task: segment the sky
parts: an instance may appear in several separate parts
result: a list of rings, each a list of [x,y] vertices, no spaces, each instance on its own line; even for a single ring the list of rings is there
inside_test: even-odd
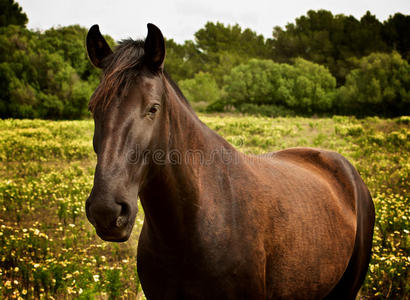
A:
[[[352,15],[359,20],[368,10],[382,21],[397,12],[410,15],[410,0],[284,0],[280,1],[270,0],[249,0],[245,1],[235,0],[150,0],[146,1],[132,0],[17,0],[29,19],[28,28],[44,30],[53,27],[77,24],[88,28],[95,24],[99,24],[102,33],[111,35],[115,40],[127,38],[144,38],[147,32],[146,23],[153,23],[160,28],[165,37],[172,38],[179,43],[194,39],[194,33],[203,27],[209,21],[233,25],[238,24],[243,28],[249,28],[267,38],[272,37],[272,30],[275,25],[283,27],[288,23],[294,22],[295,18],[305,15],[308,10],[328,9],[334,14]]]

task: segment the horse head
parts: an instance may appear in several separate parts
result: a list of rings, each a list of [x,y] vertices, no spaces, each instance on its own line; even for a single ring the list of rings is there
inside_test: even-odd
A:
[[[128,239],[133,227],[138,208],[137,201],[139,192],[146,178],[148,162],[141,156],[144,151],[157,148],[159,129],[163,112],[165,87],[164,83],[163,66],[165,55],[165,43],[161,32],[154,24],[148,24],[148,34],[145,41],[126,40],[121,42],[114,52],[110,48],[107,42],[101,34],[97,25],[92,26],[88,33],[86,42],[88,54],[92,64],[103,71],[102,79],[91,99],[89,107],[93,114],[95,125],[93,144],[94,150],[97,156],[97,162],[94,179],[94,184],[90,195],[86,202],[86,213],[89,220],[95,227],[98,235],[103,239],[109,241],[124,241]]]

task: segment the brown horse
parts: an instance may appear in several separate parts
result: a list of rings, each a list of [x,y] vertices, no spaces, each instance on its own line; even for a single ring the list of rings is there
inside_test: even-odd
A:
[[[87,37],[88,54],[93,64],[103,70],[103,77],[90,102],[95,122],[93,145],[98,158],[92,191],[86,203],[87,216],[101,238],[108,241],[124,241],[129,238],[137,212],[137,199],[139,195],[145,214],[145,218],[138,246],[138,274],[147,299],[354,299],[365,277],[370,257],[374,220],[374,207],[368,190],[358,173],[347,160],[337,153],[318,149],[296,148],[275,152],[261,156],[247,156],[236,151],[230,144],[200,121],[176,85],[163,70],[165,47],[163,36],[156,26],[149,24],[146,41],[123,40],[114,53],[102,36],[97,25],[92,26]]]

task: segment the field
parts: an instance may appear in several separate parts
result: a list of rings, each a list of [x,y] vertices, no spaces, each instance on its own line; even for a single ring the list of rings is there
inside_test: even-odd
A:
[[[84,204],[92,186],[96,158],[92,148],[93,121],[73,121],[9,120],[0,120],[0,283],[0,298],[31,299],[35,298],[52,299],[92,299],[143,298],[136,271],[136,249],[139,231],[143,221],[143,213],[141,208],[131,239],[127,243],[117,244],[104,242],[97,237],[94,230],[85,217]],[[375,203],[377,216],[372,259],[366,281],[360,293],[360,299],[408,299],[410,291],[409,282],[410,251],[409,242],[409,225],[410,117],[391,119],[368,118],[362,120],[346,117],[337,117],[321,119],[303,118],[270,118],[226,115],[200,115],[202,120],[245,153],[258,153],[298,146],[320,147],[337,151],[344,155],[356,166],[370,190]]]

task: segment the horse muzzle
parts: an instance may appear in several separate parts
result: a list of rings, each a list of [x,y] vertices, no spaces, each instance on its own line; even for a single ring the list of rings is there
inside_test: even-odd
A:
[[[130,205],[131,202],[123,200],[119,201],[95,198],[91,196],[86,200],[86,214],[89,221],[94,226],[99,237],[106,241],[119,242],[123,242],[128,240],[132,230],[137,212],[137,206]]]

